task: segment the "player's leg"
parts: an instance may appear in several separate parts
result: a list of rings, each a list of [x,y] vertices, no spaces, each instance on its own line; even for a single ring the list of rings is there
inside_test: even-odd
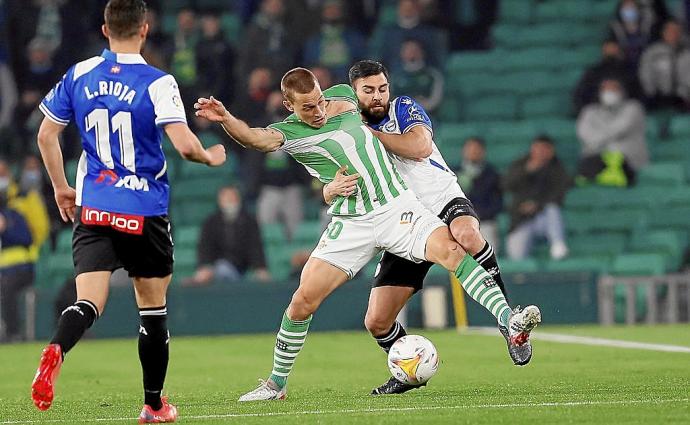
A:
[[[300,285],[293,295],[290,303],[283,315],[277,336],[274,351],[272,371],[267,381],[260,381],[259,387],[240,397],[239,401],[251,401],[285,399],[287,381],[296,360],[305,342],[312,316],[324,299],[334,290],[346,282],[350,278],[343,270],[328,263],[322,259],[311,257],[304,267],[300,281]]]
[[[475,216],[469,215],[457,216],[452,220],[449,226],[454,239],[491,275],[503,293],[506,299],[508,298],[502,278],[496,255],[493,248],[485,239],[480,231],[480,225],[479,221]]]
[[[380,286],[371,289],[367,312],[365,318],[365,326],[377,343],[383,350],[384,352],[388,353],[393,343],[406,334],[404,327],[396,319],[401,310],[414,293],[415,289],[411,287],[395,286]]]
[[[139,309],[140,321],[138,351],[143,374],[144,398],[145,405],[140,416],[140,422],[166,421],[174,421],[177,416],[177,409],[166,400],[162,395],[169,359],[169,334],[167,323],[166,292],[171,279],[171,275],[161,278],[133,278],[136,300]]]
[[[261,382],[256,389],[240,397],[239,401],[273,400],[285,398],[287,379],[304,344],[312,316],[326,297],[358,272],[378,251],[373,233],[373,223],[366,219],[344,219],[334,218],[325,231],[303,270],[300,280],[300,285],[293,295],[291,301],[282,318],[275,345],[273,368],[269,379]]]

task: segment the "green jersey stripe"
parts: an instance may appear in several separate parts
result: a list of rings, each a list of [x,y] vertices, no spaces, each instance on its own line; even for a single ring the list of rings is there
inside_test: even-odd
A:
[[[364,165],[370,177],[372,177],[374,187],[377,198],[380,205],[388,203],[381,187],[381,183],[378,177],[375,169],[370,159],[366,149],[366,140],[364,136],[365,132],[359,129],[359,134],[354,134],[356,131],[352,131],[352,135],[355,141],[356,149],[357,154]]]
[[[382,170],[385,179],[389,189],[394,198],[399,196],[399,192],[396,187],[393,181],[388,165],[392,165],[391,160],[385,161],[383,155],[380,142],[376,141],[373,144],[376,154],[379,165]]]
[[[367,213],[373,210],[371,203],[367,186],[364,178],[368,174],[360,173],[352,163],[350,158],[345,153],[344,149],[338,141],[331,139],[326,140],[316,145],[330,152],[333,156],[342,158],[343,165],[348,165],[348,173],[355,173],[360,174],[357,185],[361,194],[365,209]],[[352,202],[348,202],[348,213],[353,216],[356,212],[356,199]]]

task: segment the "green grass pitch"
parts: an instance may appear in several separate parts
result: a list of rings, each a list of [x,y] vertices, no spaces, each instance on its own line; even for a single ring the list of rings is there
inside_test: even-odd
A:
[[[311,333],[291,375],[287,401],[241,404],[235,402],[241,394],[255,386],[257,378],[266,378],[272,363],[273,335],[173,338],[166,391],[180,411],[179,423],[292,424],[318,423],[329,424],[398,424],[402,423],[449,424],[690,424],[690,354],[559,343],[534,340],[534,361],[522,369],[511,365],[501,336],[424,331],[436,345],[442,361],[439,371],[426,388],[399,396],[373,397],[368,392],[388,378],[385,356],[365,332]],[[134,423],[141,407],[141,389],[136,338],[126,340],[82,341],[68,356],[57,385],[57,398],[48,412],[38,412],[31,403],[29,389],[42,344],[0,345],[0,423],[84,423],[117,424]],[[543,327],[542,331],[690,347],[690,331],[686,325],[647,327]]]

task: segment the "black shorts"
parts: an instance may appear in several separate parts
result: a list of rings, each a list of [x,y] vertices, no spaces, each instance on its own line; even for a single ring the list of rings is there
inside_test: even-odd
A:
[[[112,271],[124,267],[130,277],[151,278],[165,277],[171,274],[173,269],[173,244],[170,231],[170,221],[167,215],[148,217],[111,213],[85,208],[78,208],[73,228],[73,258],[76,276],[83,273],[99,271]]]
[[[392,286],[413,287],[415,292],[422,289],[424,280],[433,263],[426,261],[420,263],[416,263],[389,253],[390,252],[384,252],[377,266],[374,278],[373,287],[388,286]],[[446,205],[438,216],[442,221],[448,225],[457,217],[466,216],[471,216],[479,220],[478,216],[471,201],[465,198],[455,198]]]

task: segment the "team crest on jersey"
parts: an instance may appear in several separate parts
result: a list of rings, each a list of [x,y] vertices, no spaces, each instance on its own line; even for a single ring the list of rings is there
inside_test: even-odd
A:
[[[173,94],[172,100],[173,104],[177,107],[182,107],[182,103],[181,99],[179,95],[175,94],[174,96]]]
[[[121,71],[121,67],[118,65],[113,65],[110,70],[111,73],[115,74],[119,74]]]
[[[386,125],[385,123],[384,129],[387,131],[394,131],[396,127],[396,123],[393,121],[389,121]]]

